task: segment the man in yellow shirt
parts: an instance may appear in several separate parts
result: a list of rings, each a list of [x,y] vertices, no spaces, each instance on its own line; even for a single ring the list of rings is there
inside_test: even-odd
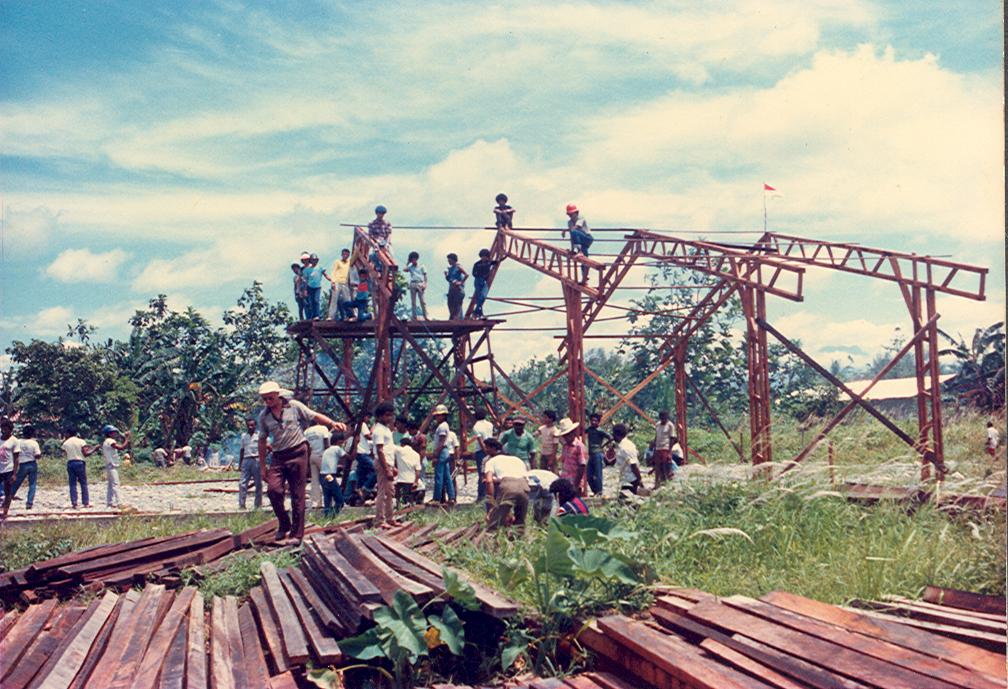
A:
[[[341,253],[341,258],[334,262],[330,274],[324,274],[332,285],[332,289],[327,314],[327,320],[333,320],[338,312],[340,320],[347,320],[353,313],[348,313],[349,305],[352,301],[349,284],[350,270],[352,264],[350,251],[344,247]]]

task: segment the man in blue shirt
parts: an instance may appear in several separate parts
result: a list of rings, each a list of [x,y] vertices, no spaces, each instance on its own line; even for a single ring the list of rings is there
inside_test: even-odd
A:
[[[449,265],[445,272],[445,277],[448,283],[448,293],[447,298],[450,320],[462,320],[462,306],[464,299],[464,283],[468,276],[462,267],[458,265],[458,256],[454,253],[448,253],[447,258]]]
[[[309,320],[320,318],[321,313],[320,306],[320,298],[321,286],[324,275],[324,270],[319,265],[319,258],[316,253],[311,253],[309,259],[308,265],[302,269],[302,277],[305,282],[307,290],[307,301],[305,318]]]

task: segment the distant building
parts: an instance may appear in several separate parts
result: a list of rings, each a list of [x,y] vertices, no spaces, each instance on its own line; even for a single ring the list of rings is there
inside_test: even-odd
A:
[[[901,418],[915,416],[917,412],[917,379],[912,377],[906,377],[881,380],[863,397],[880,411],[894,417]],[[872,381],[868,380],[847,381],[846,386],[858,394]],[[838,399],[845,405],[851,398],[845,393],[841,391]],[[938,379],[943,383],[954,374],[941,374]]]

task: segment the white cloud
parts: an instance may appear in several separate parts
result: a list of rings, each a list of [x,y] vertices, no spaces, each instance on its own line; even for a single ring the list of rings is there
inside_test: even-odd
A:
[[[19,255],[35,250],[45,245],[54,235],[60,220],[60,214],[53,212],[43,204],[36,206],[25,204],[15,206],[7,205],[5,222],[0,227],[4,252]]]
[[[46,273],[60,281],[69,283],[78,282],[111,282],[119,278],[118,271],[121,265],[127,259],[127,255],[122,249],[115,249],[105,252],[94,253],[88,249],[68,249],[60,253],[57,257],[46,269]]]
[[[8,318],[0,319],[0,330],[10,339],[60,336],[65,335],[68,325],[76,319],[74,311],[64,306],[51,306],[43,309],[33,316],[16,318]]]

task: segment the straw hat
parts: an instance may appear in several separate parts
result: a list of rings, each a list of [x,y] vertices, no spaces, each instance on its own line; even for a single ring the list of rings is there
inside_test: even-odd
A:
[[[579,423],[573,422],[569,417],[565,417],[559,421],[553,434],[558,437],[566,435],[576,429],[579,425]]]
[[[440,404],[435,407],[431,413],[433,416],[440,415],[449,415],[449,410],[444,404]]]

